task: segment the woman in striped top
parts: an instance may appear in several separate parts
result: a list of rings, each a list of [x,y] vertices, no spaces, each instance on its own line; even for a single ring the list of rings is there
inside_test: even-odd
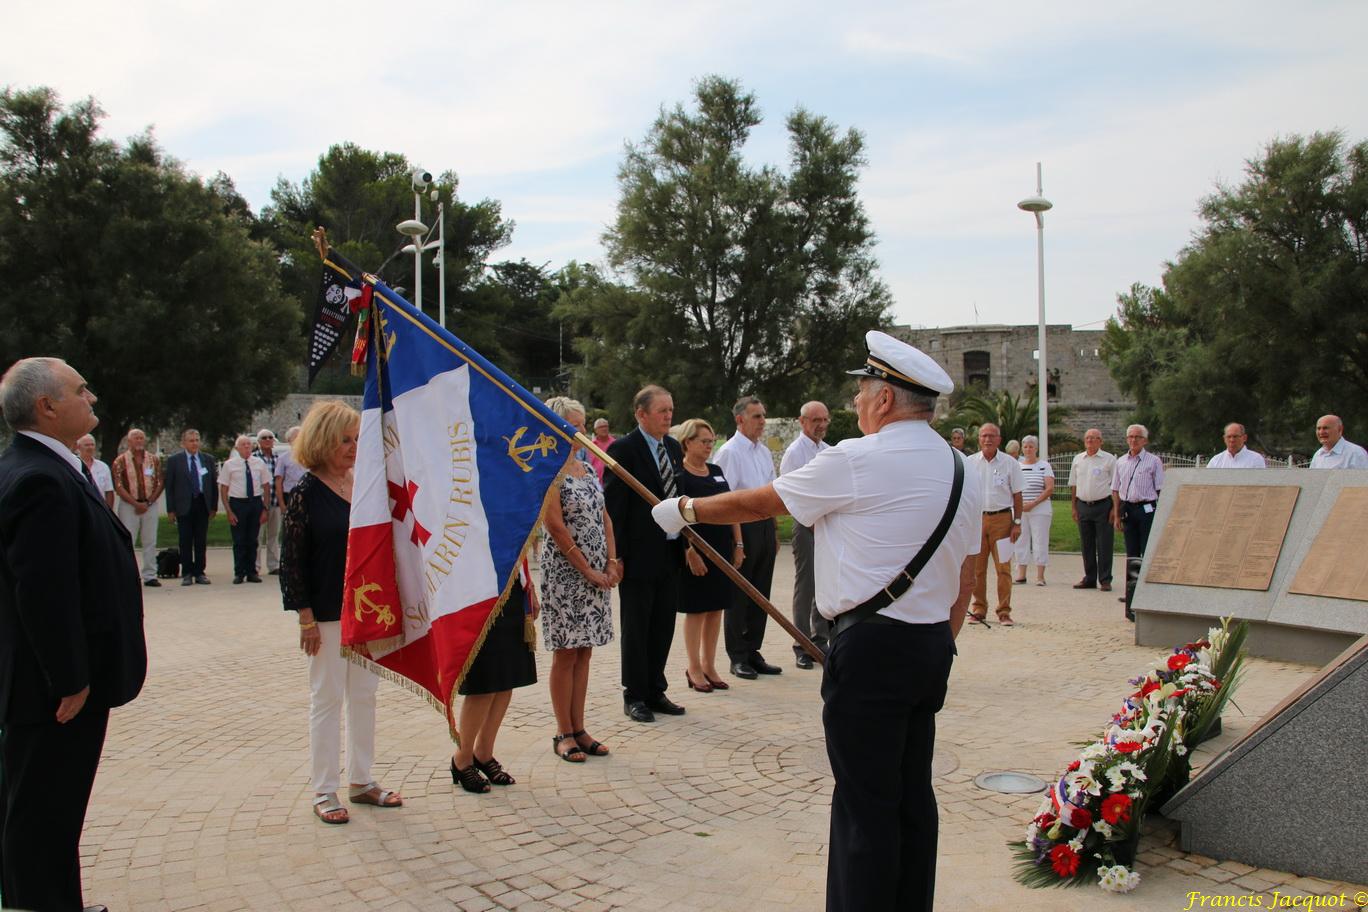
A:
[[[1029,434],[1021,440],[1022,455],[1020,459],[1024,482],[1022,497],[1022,531],[1016,545],[1016,558],[1018,570],[1015,582],[1023,585],[1027,580],[1027,564],[1034,563],[1037,569],[1037,586],[1045,586],[1045,567],[1048,562],[1048,550],[1052,511],[1051,497],[1055,486],[1054,473],[1048,461],[1039,458],[1038,437]]]

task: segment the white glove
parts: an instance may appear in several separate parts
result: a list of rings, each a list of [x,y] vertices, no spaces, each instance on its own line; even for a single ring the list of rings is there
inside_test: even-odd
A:
[[[681,513],[679,504],[683,497],[674,497],[662,501],[652,508],[652,516],[655,522],[668,534],[678,533],[688,525]]]

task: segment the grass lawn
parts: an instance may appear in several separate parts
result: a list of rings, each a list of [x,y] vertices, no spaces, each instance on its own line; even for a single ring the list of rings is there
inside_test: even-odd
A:
[[[232,546],[230,528],[224,513],[220,511],[217,515],[211,518],[208,524],[206,539],[207,547]],[[177,526],[164,515],[159,520],[157,548],[177,547],[179,543]]]

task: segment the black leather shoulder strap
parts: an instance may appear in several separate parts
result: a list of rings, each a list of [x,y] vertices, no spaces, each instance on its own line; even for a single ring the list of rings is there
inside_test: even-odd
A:
[[[835,619],[836,633],[875,614],[901,597],[909,590],[918,575],[943,541],[955,517],[961,500],[964,481],[963,456],[947,444],[954,464],[952,486],[945,510],[937,526],[922,547],[904,569],[893,581],[866,601]]]

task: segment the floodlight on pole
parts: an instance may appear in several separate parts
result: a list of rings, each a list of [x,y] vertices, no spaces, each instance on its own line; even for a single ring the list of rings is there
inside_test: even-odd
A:
[[[1038,380],[1039,458],[1048,460],[1048,394],[1046,344],[1046,333],[1043,244],[1043,213],[1051,209],[1053,205],[1043,194],[1041,163],[1037,162],[1037,194],[1017,203],[1019,209],[1032,213],[1035,217],[1038,231],[1038,259],[1037,266],[1038,288]]]

